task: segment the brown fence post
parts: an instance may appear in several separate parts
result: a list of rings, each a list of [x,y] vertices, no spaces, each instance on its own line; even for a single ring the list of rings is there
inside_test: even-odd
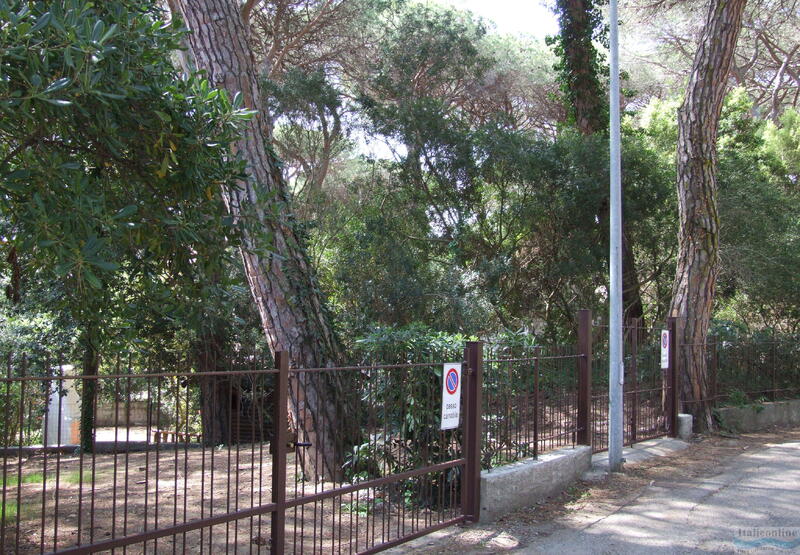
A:
[[[666,405],[667,412],[666,417],[669,437],[677,437],[678,429],[678,418],[680,393],[679,388],[679,384],[678,351],[680,343],[677,331],[677,318],[673,317],[668,317],[667,322],[669,337],[668,372],[667,371],[668,387],[668,399]]]
[[[270,554],[275,555],[283,555],[285,547],[285,511],[287,467],[288,427],[288,367],[289,357],[287,351],[276,351],[275,356],[276,369],[280,372],[276,375],[273,414],[274,433],[271,443],[272,463],[272,501],[276,506],[271,518],[271,543]]]
[[[592,445],[592,432],[591,411],[592,399],[591,388],[592,348],[592,314],[590,310],[584,309],[578,311],[578,395],[577,418],[577,445]]]
[[[539,452],[538,446],[539,442],[539,430],[540,410],[539,397],[540,393],[539,388],[539,377],[540,369],[539,365],[540,347],[535,347],[534,352],[534,407],[533,430],[533,440],[534,444],[533,449],[533,454],[534,458],[538,458]]]
[[[483,342],[479,341],[467,342],[466,349],[467,375],[465,395],[464,449],[465,463],[465,468],[462,486],[462,512],[470,521],[475,522],[479,521],[480,515],[480,482],[481,460],[481,445],[482,435],[481,430],[482,418],[481,411],[483,371]]]
[[[638,373],[638,350],[640,326],[641,321],[638,317],[631,320],[632,332],[630,335],[631,341],[631,359],[630,374],[628,382],[632,389],[631,398],[631,419],[630,424],[631,428],[630,437],[630,441],[631,445],[635,444],[637,440],[638,424],[639,426],[638,418],[640,410],[640,403]]]

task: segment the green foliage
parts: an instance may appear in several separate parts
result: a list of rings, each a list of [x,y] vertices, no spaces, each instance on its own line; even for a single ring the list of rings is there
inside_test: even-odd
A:
[[[751,325],[758,323],[764,326],[796,322],[800,316],[800,283],[796,270],[800,262],[800,197],[784,167],[774,156],[774,149],[764,140],[767,129],[764,121],[751,117],[752,102],[741,88],[730,94],[725,104],[721,121],[719,192],[719,209],[721,225],[721,243],[722,271],[719,282],[718,306],[730,305],[735,313]],[[786,134],[797,131],[785,128]]]
[[[769,153],[777,158],[783,164],[785,173],[796,186],[800,175],[800,112],[794,108],[790,108],[783,113],[780,119],[779,126],[767,121],[764,135],[765,147]]]
[[[356,342],[356,355],[360,363],[367,364],[373,361],[382,361],[389,364],[405,363],[428,360],[452,360],[448,357],[455,357],[460,360],[463,355],[462,351],[465,343],[471,337],[458,333],[447,333],[417,323],[402,327],[376,327]]]
[[[775,126],[753,116],[752,102],[743,89],[735,89],[729,93],[722,111],[718,144],[719,174],[718,210],[721,228],[720,237],[721,266],[715,309],[718,317],[739,322],[746,327],[783,326],[790,330],[796,329],[800,304],[798,279],[794,270],[799,264],[800,206],[794,178],[779,153],[784,150],[789,160],[791,148],[782,150]],[[664,160],[674,160],[677,131],[676,121],[678,98],[652,102],[641,118],[643,138]],[[786,139],[797,131],[790,127],[800,121],[789,114],[779,134]]]
[[[559,21],[559,35],[547,38],[547,43],[553,50],[558,59],[554,67],[569,116],[568,123],[575,126],[579,117],[585,118],[593,131],[601,131],[606,129],[608,124],[608,105],[605,99],[605,85],[601,79],[608,77],[608,69],[603,63],[603,58],[593,43],[598,42],[607,47],[608,32],[600,7],[607,4],[607,0],[558,0],[554,9]],[[591,109],[587,113],[578,114],[578,104],[591,105]]]
[[[371,92],[379,93],[383,98],[402,99],[434,96],[431,91],[441,96],[486,67],[489,61],[478,52],[477,43],[485,35],[485,28],[468,13],[426,4],[408,4],[398,11],[387,25],[386,34],[381,42],[372,68],[373,74],[369,84]]]
[[[171,64],[171,53],[178,48],[181,33],[177,23],[163,23],[161,11],[150,2],[133,0],[100,4],[78,0],[54,2],[1,2],[0,17],[7,22],[0,30],[0,47],[4,53],[0,65],[0,186],[6,248],[18,251],[29,292],[38,286],[56,292],[46,300],[49,310],[66,313],[85,330],[97,330],[92,343],[126,333],[146,310],[172,320],[191,318],[180,296],[204,294],[198,283],[205,277],[220,273],[220,264],[226,260],[226,241],[235,240],[235,228],[224,217],[220,187],[232,185],[242,173],[242,165],[229,155],[229,146],[249,112],[240,109],[240,101],[212,88],[199,76],[180,77]]]
[[[355,350],[356,360],[359,365],[380,364],[425,364],[417,367],[365,371],[360,392],[364,407],[375,407],[366,411],[362,427],[367,433],[364,441],[354,447],[346,457],[345,470],[352,479],[361,480],[378,477],[387,470],[394,473],[410,470],[437,460],[448,460],[459,455],[461,429],[439,432],[443,362],[462,362],[466,337],[460,334],[447,334],[418,325],[399,328],[377,328],[356,343]],[[407,501],[435,506],[448,499],[439,492],[447,491],[451,484],[456,488],[460,476],[457,468],[435,478],[429,485],[414,479],[401,483],[392,494]]]

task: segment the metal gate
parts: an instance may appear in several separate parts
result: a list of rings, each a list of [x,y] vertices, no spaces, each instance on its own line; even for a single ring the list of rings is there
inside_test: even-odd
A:
[[[590,311],[579,311],[577,345],[512,347],[492,344],[488,351],[485,388],[483,342],[435,357],[397,353],[374,363],[334,368],[289,368],[287,352],[277,352],[274,365],[258,355],[241,355],[234,369],[197,371],[192,364],[166,373],[157,362],[116,359],[109,374],[82,377],[74,368],[48,356],[7,357],[5,378],[0,379],[0,433],[3,485],[0,512],[0,551],[18,553],[164,552],[374,553],[457,523],[478,520],[481,465],[486,469],[558,447],[590,443],[596,452],[607,448],[608,385],[604,327],[593,326]],[[657,328],[645,329],[635,323],[626,327],[625,444],[675,432],[677,377],[674,348],[666,373],[659,366]],[[461,425],[456,430],[440,430],[443,367],[449,362],[462,362]],[[93,432],[89,449],[79,449],[80,407],[91,399]],[[216,361],[206,361],[205,368],[218,368]],[[667,324],[675,338],[674,319]]]
[[[479,517],[482,344],[469,342],[463,362],[461,428],[440,432],[441,371],[446,360],[333,368],[289,368],[287,352],[277,352],[275,368],[265,368],[255,359],[248,361],[252,369],[204,373],[182,372],[118,373],[99,376],[79,376],[72,368],[45,358],[8,359],[7,374],[0,385],[3,455],[0,542],[3,553],[186,552],[373,553],[451,525]],[[95,428],[92,451],[83,451],[69,439],[77,423],[69,405],[91,388],[95,389],[93,412],[113,415],[109,425]],[[339,379],[356,384],[351,397],[337,400],[327,408],[350,404],[356,410],[338,411],[358,421],[320,423],[320,400],[311,398],[326,383]],[[355,425],[361,441],[343,441],[340,436]],[[98,399],[112,400],[110,406],[96,407]]]
[[[628,321],[623,328],[624,391],[623,396],[624,425],[623,434],[624,445],[629,446],[641,441],[674,434],[677,427],[678,408],[675,401],[678,375],[675,359],[676,345],[672,346],[668,369],[661,368],[660,337],[662,330],[669,330],[671,337],[676,338],[675,319],[670,318],[664,326],[645,327],[637,320]],[[595,452],[603,451],[608,448],[608,326],[601,325],[594,328],[596,346],[593,373],[592,411],[594,424],[592,445]]]

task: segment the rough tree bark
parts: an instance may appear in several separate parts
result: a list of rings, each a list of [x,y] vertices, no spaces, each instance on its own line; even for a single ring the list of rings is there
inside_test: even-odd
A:
[[[226,90],[232,96],[241,92],[244,106],[257,112],[246,126],[236,146],[237,154],[247,162],[249,178],[237,187],[223,190],[225,203],[230,213],[237,221],[244,217],[258,225],[243,227],[241,254],[250,289],[266,335],[272,350],[287,350],[292,368],[315,368],[331,366],[342,359],[342,351],[328,317],[301,239],[295,230],[287,192],[276,158],[271,150],[271,122],[264,109],[255,62],[249,41],[248,8],[235,0],[170,0],[170,6],[183,20],[191,32],[187,40],[196,68],[206,71],[212,85]],[[310,443],[303,458],[306,478],[338,478],[345,448],[356,437],[352,427],[357,421],[347,412],[354,409],[342,399],[348,388],[345,375],[291,373],[290,414],[299,440]]]
[[[716,146],[719,119],[728,84],[728,77],[740,29],[746,0],[712,0],[701,39],[697,50],[683,103],[678,113],[677,184],[680,224],[678,236],[679,249],[670,314],[680,318],[678,336],[684,347],[678,351],[678,363],[682,369],[682,395],[687,410],[691,411],[700,428],[711,428],[713,424],[710,405],[706,401],[709,389],[704,350],[714,296],[719,254],[719,223],[717,211]]]

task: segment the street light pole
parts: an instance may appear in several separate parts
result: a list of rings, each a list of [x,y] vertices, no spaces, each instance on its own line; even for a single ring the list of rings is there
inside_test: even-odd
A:
[[[623,384],[624,376],[622,356],[622,273],[621,246],[621,165],[619,55],[618,16],[618,0],[610,0],[610,76],[611,80],[610,95],[610,271],[609,298],[610,302],[609,317],[609,438],[608,442],[609,458],[609,472],[620,471],[622,464],[623,432]]]

